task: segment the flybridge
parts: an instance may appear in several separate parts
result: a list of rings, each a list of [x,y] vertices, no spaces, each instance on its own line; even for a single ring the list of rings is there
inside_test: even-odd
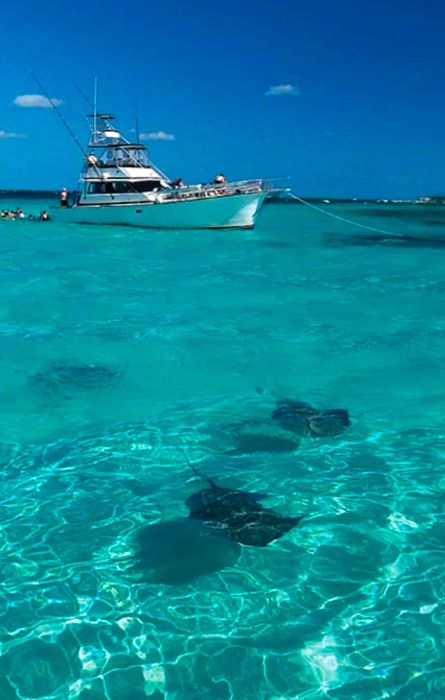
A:
[[[147,147],[142,144],[129,142],[110,122],[115,116],[108,114],[98,114],[94,113],[87,116],[92,121],[91,128],[91,139],[88,145],[91,152],[86,157],[86,171],[83,179],[94,179],[108,177],[123,176],[120,174],[109,172],[107,176],[104,171],[114,168],[141,168],[148,169],[143,176],[150,178],[154,177],[158,180],[164,179],[167,186],[167,180],[164,175],[149,162]]]
[[[121,133],[110,123],[115,117],[109,114],[98,114],[94,113],[88,115],[88,118],[92,120],[91,131],[92,138],[88,148],[94,148],[101,147],[105,144],[110,145],[128,144],[128,141],[122,137]]]

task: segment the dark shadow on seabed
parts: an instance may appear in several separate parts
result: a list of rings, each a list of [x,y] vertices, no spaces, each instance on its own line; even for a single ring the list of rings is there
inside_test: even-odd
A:
[[[325,247],[372,246],[407,248],[418,248],[441,249],[445,248],[445,224],[444,227],[444,236],[442,237],[403,235],[380,233],[352,234],[324,233],[323,242]]]

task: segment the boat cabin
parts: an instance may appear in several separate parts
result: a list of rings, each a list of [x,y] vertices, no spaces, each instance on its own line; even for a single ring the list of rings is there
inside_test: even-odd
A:
[[[168,178],[150,162],[147,148],[144,144],[128,142],[111,124],[112,115],[98,115],[88,115],[93,119],[92,136],[80,179],[80,194],[77,203],[95,205],[105,203],[132,203],[155,200],[158,192],[171,189]]]

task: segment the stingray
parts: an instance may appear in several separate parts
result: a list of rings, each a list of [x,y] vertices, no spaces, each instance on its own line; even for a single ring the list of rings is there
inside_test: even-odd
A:
[[[277,406],[271,416],[272,420],[276,422],[282,427],[299,435],[315,437],[332,437],[341,434],[350,424],[348,411],[344,409],[330,409],[320,410],[313,407],[309,403],[285,399],[277,402]]]
[[[209,486],[190,496],[185,503],[189,509],[189,517],[149,525],[138,531],[137,538],[136,570],[141,573],[143,580],[153,583],[173,584],[177,585],[190,583],[197,578],[235,565],[241,553],[240,544],[263,547],[282,536],[298,524],[302,517],[283,517],[258,503],[268,495],[221,487],[211,479],[201,474],[190,462],[190,467],[195,474],[208,482]]]
[[[114,367],[103,365],[86,364],[72,365],[61,362],[51,364],[48,369],[43,372],[38,372],[29,379],[34,386],[42,389],[49,393],[58,393],[63,387],[90,388],[103,388],[115,383],[121,375],[120,370]]]
[[[281,537],[298,524],[302,516],[294,517],[281,516],[260,504],[260,500],[267,498],[266,494],[249,492],[217,486],[212,480],[208,479],[209,486],[192,495],[187,499],[186,504],[189,508],[189,518],[200,520],[210,527],[213,532],[241,544],[262,547]]]
[[[136,564],[136,569],[142,574],[142,578],[148,582],[180,585],[189,583],[201,576],[235,565],[241,552],[240,546],[234,541],[222,537],[215,533],[203,523],[192,519],[183,518],[175,520],[162,522],[147,526],[141,529],[137,536],[138,548]]]

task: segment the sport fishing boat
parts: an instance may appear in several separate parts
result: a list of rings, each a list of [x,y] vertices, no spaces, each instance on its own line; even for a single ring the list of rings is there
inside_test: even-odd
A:
[[[87,224],[110,224],[162,229],[168,228],[191,229],[253,228],[256,216],[265,199],[273,191],[269,184],[261,179],[227,182],[223,175],[216,176],[212,184],[199,185],[183,185],[181,180],[172,181],[149,160],[147,147],[140,143],[131,143],[114,127],[112,114],[91,114],[91,137],[79,182],[79,188],[71,202],[65,190],[62,194],[60,206],[52,208],[51,215],[54,220]]]

